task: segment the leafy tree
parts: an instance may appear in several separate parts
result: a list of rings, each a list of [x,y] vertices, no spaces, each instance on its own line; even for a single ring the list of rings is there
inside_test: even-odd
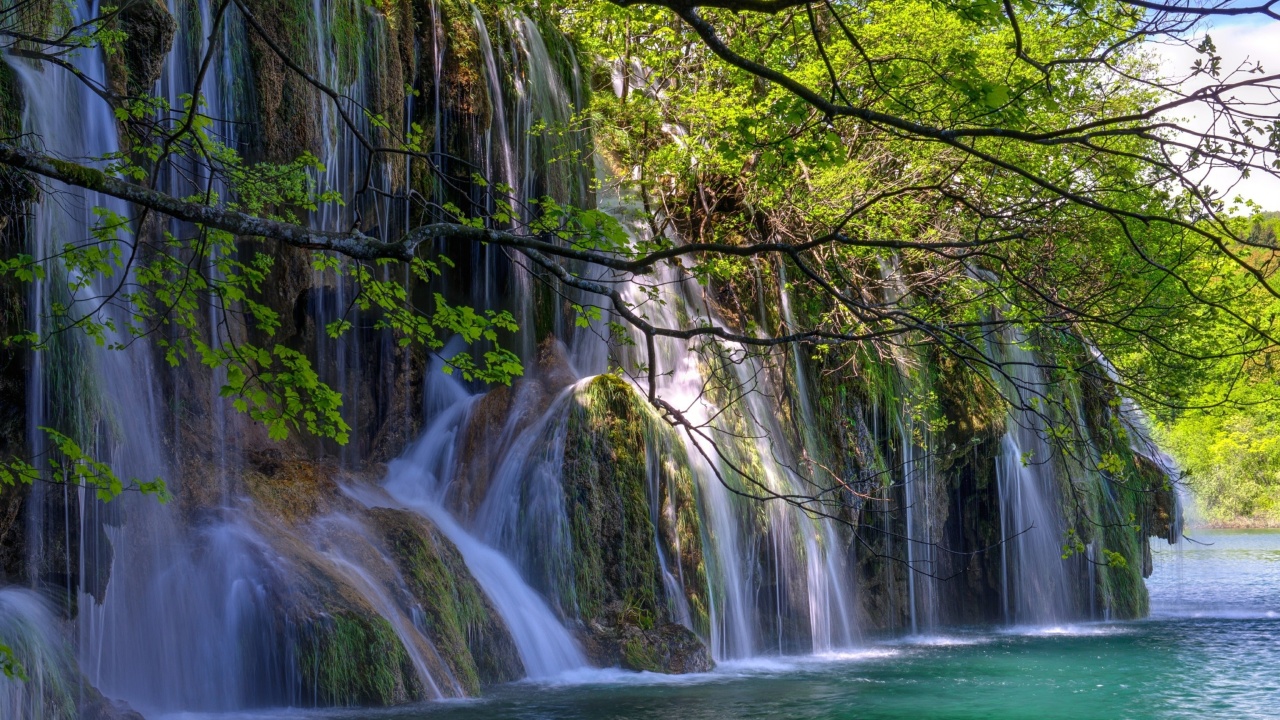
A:
[[[262,294],[276,245],[313,251],[315,271],[341,276],[358,288],[356,305],[401,341],[439,352],[457,334],[480,348],[445,358],[454,370],[480,382],[508,382],[521,371],[506,335],[519,329],[510,313],[451,303],[440,293],[420,308],[392,265],[426,284],[475,245],[501,248],[573,300],[587,325],[607,313],[619,343],[634,332],[639,360],[632,366],[652,403],[673,423],[702,438],[701,429],[659,392],[654,345],[665,337],[735,345],[760,354],[788,345],[810,357],[833,353],[891,358],[907,351],[951,359],[1014,405],[1051,417],[1069,401],[1021,384],[996,346],[1016,328],[1027,333],[1050,374],[1108,380],[1155,411],[1233,403],[1241,376],[1276,349],[1272,243],[1253,235],[1231,198],[1199,181],[1209,168],[1276,174],[1280,135],[1273,105],[1240,99],[1246,91],[1274,89],[1278,78],[1253,64],[1226,68],[1210,39],[1196,36],[1203,18],[1226,14],[1276,17],[1269,4],[1197,6],[1133,0],[1056,3],[1021,0],[851,1],[731,0],[661,2],[573,0],[541,7],[601,70],[617,69],[618,93],[595,92],[587,118],[604,154],[639,197],[651,233],[625,234],[617,219],[591,208],[544,199],[525,207],[494,178],[478,178],[493,200],[483,211],[419,207],[424,221],[396,237],[310,226],[307,215],[337,202],[353,207],[382,191],[368,183],[345,197],[317,184],[318,159],[249,163],[212,133],[203,87],[222,23],[233,13],[285,68],[328,101],[369,166],[405,158],[439,174],[423,129],[393,129],[377,108],[362,107],[306,71],[248,0],[219,0],[195,92],[179,106],[90,83],[127,131],[128,150],[106,159],[105,170],[47,155],[16,137],[0,138],[0,164],[34,182],[54,180],[124,201],[143,219],[153,215],[175,222],[158,233],[103,207],[94,236],[65,247],[59,258],[17,256],[5,261],[4,275],[22,282],[64,272],[72,295],[82,282],[112,288],[98,304],[75,301],[49,307],[47,323],[8,342],[38,350],[69,331],[113,347],[152,336],[170,364],[199,363],[226,371],[225,396],[278,437],[300,431],[342,442],[348,437],[338,394],[319,379],[307,357],[278,341],[279,319]],[[664,268],[707,280],[733,300],[761,265],[783,272],[801,310],[780,335],[757,334],[749,312],[738,312],[738,327],[691,323],[664,326],[643,310],[642,301],[657,295]],[[67,68],[68,53],[120,47],[113,9],[88,22],[31,22],[29,4],[4,5],[0,36],[14,55]],[[236,343],[212,343],[200,322],[209,303],[249,329]],[[1149,52],[1152,42],[1194,44],[1200,58],[1192,68],[1163,68]],[[191,197],[165,192],[157,179],[176,166],[209,180]],[[1213,116],[1208,128],[1175,119],[1194,106]],[[6,481],[29,480],[26,461],[15,461]],[[787,498],[817,513],[832,512],[814,498]],[[353,331],[349,320],[325,328],[334,337]],[[88,456],[73,444],[59,446],[75,462]],[[1190,76],[1205,81],[1194,93],[1181,90]],[[124,485],[108,476],[101,485],[110,494]],[[406,190],[398,201],[424,203]]]

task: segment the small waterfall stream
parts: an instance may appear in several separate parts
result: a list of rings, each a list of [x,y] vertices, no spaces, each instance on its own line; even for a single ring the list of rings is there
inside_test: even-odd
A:
[[[924,406],[932,390],[926,373],[921,370],[922,360],[906,347],[895,344],[892,348],[892,360],[897,371],[900,401],[892,427],[896,464],[891,473],[901,498],[898,508],[902,518],[901,555],[905,562],[903,573],[906,586],[906,613],[907,627],[913,635],[932,630],[939,618],[938,580],[941,567],[938,556],[939,529],[935,527],[936,501],[934,495],[934,458],[937,451],[927,415],[932,410]],[[892,304],[910,304],[910,294],[902,274],[900,257],[895,254],[878,259],[886,302]],[[885,532],[891,549],[897,531],[889,524],[887,514]]]
[[[764,502],[762,524],[752,528],[758,508],[735,492],[801,496],[814,492],[814,486],[784,440],[795,435],[783,431],[770,404],[779,397],[761,363],[743,347],[728,343],[718,347],[661,337],[656,341],[657,357],[647,360],[655,364],[659,396],[685,413],[689,421],[706,435],[699,439],[682,432],[711,529],[709,541],[716,558],[713,586],[722,588],[722,595],[714,599],[712,645],[717,659],[746,658],[760,652],[826,652],[852,645],[859,632],[850,612],[854,582],[845,558],[847,540],[833,522],[776,499]],[[658,301],[646,300],[638,287],[631,289],[629,300],[653,323],[674,328],[683,314],[697,323],[724,325],[701,299],[705,290],[668,267],[657,276]],[[640,214],[624,199],[601,203],[618,216],[636,237],[644,237],[648,225],[634,220]],[[716,380],[706,374],[719,372],[727,397],[741,396],[732,407],[717,407]],[[767,576],[775,590],[765,602],[757,589]],[[738,468],[754,468],[752,478],[738,477],[726,460]],[[767,537],[768,544],[748,547],[745,537]],[[813,413],[805,395],[800,410],[802,416]],[[643,338],[636,336],[636,347],[643,347]],[[792,626],[803,617],[804,626]]]
[[[1002,583],[1002,605],[1006,622],[1022,624],[1052,624],[1071,619],[1074,610],[1067,563],[1062,548],[1065,529],[1061,516],[1057,469],[1054,453],[1046,434],[1051,390],[1037,357],[1025,348],[1027,338],[1014,332],[998,349],[1003,354],[1002,377],[997,378],[1013,403],[997,461],[996,476],[999,491],[1001,525],[1010,541],[1001,545]]]
[[[7,718],[62,718],[71,716],[75,712],[80,692],[74,671],[74,660],[66,645],[55,613],[40,595],[30,590],[6,587],[0,589],[0,636],[8,643],[16,661],[21,664],[25,678],[10,678],[0,674],[0,712]]]
[[[512,633],[526,671],[533,678],[553,677],[566,671],[587,666],[587,662],[572,637],[541,596],[522,580],[521,572],[507,557],[465,529],[443,506],[450,481],[456,473],[456,439],[476,399],[437,366],[430,367],[428,398],[437,398],[435,415],[420,439],[405,455],[391,463],[383,486],[396,500],[431,520],[452,541],[464,558],[469,569],[498,609]],[[480,537],[491,536],[499,527],[482,521],[477,524]],[[497,497],[510,488],[496,483]]]

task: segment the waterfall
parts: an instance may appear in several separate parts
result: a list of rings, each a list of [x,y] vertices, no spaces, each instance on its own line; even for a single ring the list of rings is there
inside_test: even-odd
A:
[[[0,674],[0,714],[7,718],[76,718],[80,691],[74,669],[74,660],[52,610],[39,595],[29,590],[13,588],[0,588],[0,636],[10,647],[25,677],[11,679]]]
[[[170,514],[151,497],[124,496],[105,506],[72,483],[57,488],[37,484],[34,494],[37,507],[60,501],[80,540],[77,552],[81,585],[75,597],[80,664],[90,682],[108,694],[197,707],[228,707],[242,702],[236,678],[242,651],[237,642],[236,618],[254,615],[253,602],[239,594],[235,580],[191,562],[190,549]],[[45,371],[36,370],[31,385],[31,427],[57,426],[69,416],[82,423],[87,447],[124,478],[165,476],[180,493],[163,446],[156,373],[147,341],[128,343],[128,350],[112,350],[73,338],[65,338],[76,354],[58,364],[82,362],[91,384],[79,386],[79,407],[65,405],[67,387],[59,387]],[[49,66],[37,68],[18,61],[14,66],[27,90],[26,127],[52,154],[77,159],[101,157],[118,150],[115,122],[109,107],[67,71]],[[54,257],[63,245],[88,239],[95,220],[90,208],[103,206],[127,218],[129,210],[118,201],[54,183],[36,210],[37,221],[32,236],[36,257]],[[127,342],[125,312],[110,307],[91,311],[91,296],[101,296],[111,288],[94,286],[73,299],[72,308],[116,325],[108,331],[108,344]],[[102,55],[88,48],[73,58],[77,70],[97,82],[105,81]],[[32,307],[44,313],[62,290],[47,282],[33,285]],[[91,17],[97,9],[84,4],[75,9],[77,20]],[[101,575],[105,589],[86,586],[85,580]],[[31,537],[47,537],[53,528],[39,528]]]
[[[282,637],[273,595],[282,592],[270,542],[239,517],[229,475],[239,467],[239,449],[218,391],[225,379],[214,372],[209,406],[216,506],[222,511],[194,524],[148,497],[124,496],[105,506],[75,485],[33,487],[32,566],[58,565],[56,577],[83,579],[66,605],[75,608],[79,666],[90,685],[146,711],[228,710],[259,705],[308,702],[298,695],[297,658],[287,657],[288,629]],[[86,447],[122,477],[164,477],[176,495],[185,492],[166,446],[157,372],[146,339],[112,351],[70,336],[56,366],[64,370],[82,362],[78,407],[66,402],[66,381],[49,375],[41,361],[31,363],[30,436],[39,442],[38,426],[61,426],[66,418],[85,424]],[[219,43],[204,86],[207,112],[216,119],[209,134],[235,148],[243,68],[243,30],[234,10],[228,10],[219,35],[211,37],[210,4],[193,4],[196,14],[175,2],[172,13],[180,22],[175,49],[167,58],[157,90],[176,110],[193,87],[196,66],[211,42]],[[13,62],[26,89],[25,128],[52,154],[76,160],[106,156],[119,150],[111,108],[63,69]],[[463,694],[456,681],[441,675],[442,662],[384,584],[401,589],[404,582],[376,580],[384,560],[368,552],[357,560],[334,553],[318,561],[388,622],[402,642],[427,693],[435,697]],[[97,205],[127,217],[124,203],[56,183],[35,211],[32,255],[53,258],[63,244],[88,239]],[[326,171],[317,181],[350,192],[358,186],[361,157],[349,133],[339,132],[334,112],[320,118]],[[197,164],[179,160],[158,180],[160,188],[179,196],[208,191],[221,195],[226,190]],[[336,359],[335,386],[348,391],[347,377],[360,371],[355,343],[327,347],[322,331],[317,355]],[[327,12],[316,12],[316,62],[326,80],[341,80],[331,44],[320,40],[330,34]],[[37,330],[62,290],[50,280],[32,284],[32,304]],[[340,280],[330,298],[319,292],[314,313],[322,327],[348,306]],[[75,69],[94,82],[106,82],[102,53],[88,48],[74,55]],[[366,226],[391,232],[388,208],[376,201],[364,209]],[[230,329],[226,319],[212,304],[208,317],[210,341],[216,346]],[[351,222],[352,215],[326,207],[313,220],[333,230]],[[344,90],[364,102],[364,54],[355,59],[362,64]],[[59,560],[38,540],[61,535],[66,557]],[[96,317],[115,322],[118,334],[126,327],[122,310],[102,309]],[[76,11],[77,22],[95,14],[98,8],[82,4]],[[391,186],[384,167],[378,181],[384,189]],[[92,287],[83,296],[100,295],[108,288]],[[77,298],[72,309],[83,309],[90,301]],[[108,345],[126,340],[108,333]],[[172,223],[174,234],[191,229]]]
[[[844,554],[848,538],[834,522],[779,500],[765,500],[762,518],[758,501],[744,500],[737,492],[800,496],[817,493],[818,486],[793,457],[771,404],[779,397],[761,366],[764,361],[733,342],[714,347],[666,337],[655,339],[656,356],[646,360],[656,366],[657,395],[683,411],[692,425],[704,428],[705,438],[683,435],[710,531],[706,539],[714,556],[712,587],[721,591],[712,600],[712,648],[717,659],[749,658],[760,653],[824,652],[852,645],[858,632],[851,614],[854,582]],[[706,290],[668,266],[661,268],[653,281],[660,291],[653,301],[636,285],[627,290],[627,298],[651,323],[675,328],[685,316],[689,323],[724,325],[701,299]],[[600,200],[639,239],[649,232],[636,207],[622,197]],[[726,396],[739,399],[731,406],[718,406],[714,380],[707,373],[720,373]],[[755,472],[749,480],[736,476],[726,461]],[[773,583],[772,597],[764,597],[758,590],[766,579]],[[644,347],[643,337],[636,335],[636,347]]]
[[[933,518],[936,509],[933,494],[933,454],[935,450],[931,431],[913,418],[910,406],[904,408],[897,425],[900,455],[900,470],[904,534],[903,541],[906,563],[908,621],[913,635],[936,625],[938,614],[938,597],[937,580],[940,566],[936,558],[938,535]]]
[[[1002,385],[1012,404],[996,467],[1001,525],[1006,541],[1001,544],[1002,607],[1006,623],[1049,625],[1075,618],[1069,567],[1061,552],[1066,533],[1060,508],[1061,493],[1054,451],[1046,436],[1051,390],[1037,355],[1026,349],[1026,337],[1016,332],[993,348],[1002,359],[996,381]]]
[[[1118,412],[1119,420],[1128,437],[1128,445],[1135,455],[1146,459],[1174,484],[1173,512],[1166,539],[1170,544],[1179,545],[1182,540],[1182,531],[1188,521],[1185,515],[1186,509],[1194,507],[1189,488],[1184,484],[1175,482],[1183,478],[1182,469],[1174,458],[1158,446],[1152,437],[1151,419],[1131,397],[1122,395]],[[1123,381],[1112,362],[1095,347],[1090,346],[1089,351],[1110,380],[1120,386]]]
[[[923,359],[915,356],[906,348],[895,344],[891,348],[900,400],[892,430],[896,439],[896,483],[901,499],[900,507],[902,523],[901,540],[906,587],[906,620],[912,635],[930,629],[937,623],[939,615],[938,577],[941,567],[937,554],[940,531],[936,526],[935,515],[938,510],[934,495],[934,456],[937,451],[927,417],[921,415],[931,390],[929,377],[922,370]],[[901,271],[901,258],[896,254],[877,258],[883,286],[887,304],[910,304],[910,295]],[[887,512],[885,533],[892,557],[893,536],[897,533]]]
[[[797,426],[797,446],[809,453],[816,451],[816,443],[812,434],[817,426],[809,390],[809,382],[804,369],[802,354],[802,344],[792,344],[789,350],[796,396],[795,404],[798,408],[800,421]],[[788,285],[785,261],[779,261],[778,266],[779,296],[780,308],[784,325],[780,330],[781,335],[799,332],[800,328],[795,319],[791,303],[791,293]],[[764,293],[760,291],[760,302],[764,303]],[[814,471],[811,464],[808,471]]]
[[[360,0],[311,0],[310,54],[317,79],[339,94],[336,102],[315,92],[319,116],[315,119],[320,167],[315,177],[318,189],[335,191],[348,199],[343,203],[323,203],[311,215],[312,226],[341,233],[356,228],[373,237],[389,241],[405,228],[400,226],[408,205],[394,196],[408,181],[395,178],[395,158],[384,155],[373,158],[356,133],[376,145],[385,145],[381,125],[389,126],[389,117],[376,124],[372,116],[390,114],[392,110],[381,105],[376,76],[388,53],[387,19]],[[344,397],[343,418],[355,428],[367,414],[360,388],[362,376],[375,375],[381,370],[368,354],[368,344],[379,344],[381,353],[386,354],[390,346],[387,332],[368,337],[369,318],[359,310],[354,284],[348,276],[354,263],[341,257],[335,270],[313,270],[308,300],[319,376]],[[359,466],[365,449],[355,440],[339,450],[344,465]],[[332,338],[327,330],[333,323],[350,322],[348,331]],[[386,268],[371,271],[381,279],[388,279]]]
[[[458,433],[475,399],[436,365],[428,369],[429,392],[447,398],[438,403],[436,416],[413,448],[390,465],[384,486],[395,499],[431,520],[454,544],[465,559],[467,566],[499,611],[511,631],[528,676],[536,678],[554,677],[566,671],[586,666],[587,662],[571,636],[541,596],[523,581],[520,571],[508,558],[471,534],[444,508],[443,501],[449,482],[456,472],[456,441]]]
[[[90,308],[106,282],[72,292],[58,266],[30,286],[35,331],[47,333],[55,302],[111,323],[105,348],[67,332],[29,364],[28,433],[37,455],[48,450],[39,427],[64,429],[123,478],[165,478],[179,500],[168,505],[132,493],[105,504],[76,483],[34,485],[27,542],[35,590],[0,588],[0,632],[32,674],[30,685],[0,679],[0,707],[15,717],[62,718],[99,691],[149,713],[234,711],[252,707],[404,702],[474,695],[487,682],[554,678],[597,662],[591,643],[600,633],[586,613],[572,510],[574,435],[604,381],[634,402],[642,503],[643,551],[652,552],[660,615],[644,622],[704,643],[716,660],[835,652],[860,643],[860,577],[850,524],[866,521],[884,534],[889,624],[927,633],[943,621],[939,550],[948,482],[931,421],[916,411],[933,389],[923,359],[897,347],[895,376],[870,399],[872,452],[892,476],[882,526],[835,501],[848,472],[827,442],[818,383],[800,347],[766,351],[739,343],[659,337],[649,358],[641,335],[613,344],[607,313],[576,328],[567,306],[605,302],[551,283],[496,246],[468,248],[447,277],[408,288],[412,301],[436,292],[484,311],[512,310],[524,332],[505,344],[524,360],[527,374],[508,387],[484,388],[445,374],[443,360],[468,349],[456,340],[427,359],[395,346],[398,337],[358,310],[349,260],[337,272],[315,270],[306,253],[281,249],[280,298],[292,333],[279,341],[306,349],[320,377],[344,396],[344,416],[359,436],[345,448],[299,439],[263,449],[262,433],[220,397],[226,370],[164,369],[149,337],[127,343],[127,307]],[[300,213],[313,227],[392,240],[413,221],[408,195],[425,200],[422,217],[439,221],[454,200],[495,227],[527,227],[542,198],[610,212],[639,244],[653,239],[634,198],[619,192],[593,197],[587,134],[575,127],[586,89],[572,49],[530,16],[510,9],[452,5],[419,3],[432,27],[401,37],[406,18],[356,0],[314,0],[302,6],[297,62],[336,90],[361,133],[382,142],[373,110],[405,124],[432,123],[430,158],[451,172],[421,183],[419,158],[371,158],[325,96],[298,123],[298,145],[321,159],[313,181],[350,199]],[[1001,547],[1001,600],[1007,622],[1047,624],[1072,617],[1072,568],[1059,557],[1064,522],[1044,419],[1023,405],[1011,411],[995,469],[1001,527],[1017,536]],[[252,156],[254,55],[247,19],[232,5],[214,32],[216,5],[202,0],[167,0],[178,33],[153,92],[172,106],[155,120],[177,123],[204,54],[214,52],[203,86],[209,137]],[[122,149],[110,106],[64,68],[8,58],[26,90],[25,131],[51,155],[93,163]],[[629,282],[580,262],[572,271],[619,287],[630,304],[656,326],[728,328],[705,287],[674,263]],[[31,254],[45,259],[92,236],[97,206],[134,221],[123,202],[49,182],[30,224]],[[478,589],[461,632],[446,637],[424,596],[462,591],[400,557],[385,518],[403,518],[453,581]],[[396,655],[396,677],[366,694],[321,685],[322,662],[375,663],[363,651]],[[232,190],[203,164],[179,156],[155,180],[158,190],[183,197],[206,192],[233,203]],[[450,30],[474,32],[474,89],[483,100],[465,112],[449,106]],[[481,614],[518,658],[511,676],[481,678],[472,657]],[[1048,383],[1017,337],[998,345],[1013,391],[1044,398]],[[249,334],[234,309],[209,303],[198,328],[213,347],[226,347]],[[423,65],[411,80],[431,96],[401,98],[378,73],[403,53]],[[682,411],[695,432],[675,427],[648,405],[647,363],[653,364],[656,396]],[[105,84],[108,68],[99,48],[66,55],[81,76]],[[799,328],[784,262],[777,266],[781,334]],[[366,631],[356,648],[324,655],[317,648],[351,627]],[[892,303],[907,298],[895,257],[881,265]],[[189,224],[171,222],[138,232],[193,233]],[[76,23],[101,11],[94,0],[73,9]],[[342,318],[356,327],[335,339],[324,328]],[[411,406],[394,418],[385,405]],[[204,270],[216,281],[218,256]],[[511,217],[491,217],[507,202]]]

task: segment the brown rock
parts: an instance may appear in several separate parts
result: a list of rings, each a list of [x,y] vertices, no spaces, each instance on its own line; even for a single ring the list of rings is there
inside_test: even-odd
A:
[[[116,28],[127,34],[121,53],[112,54],[109,60],[112,90],[118,94],[136,97],[146,94],[160,77],[166,57],[172,49],[177,23],[160,0],[128,0],[121,8],[116,18]]]

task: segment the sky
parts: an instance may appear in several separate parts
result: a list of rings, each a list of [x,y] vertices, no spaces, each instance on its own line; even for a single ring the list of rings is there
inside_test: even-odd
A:
[[[1280,22],[1259,18],[1217,19],[1205,30],[1213,40],[1225,68],[1233,68],[1246,61],[1260,61],[1266,74],[1280,73]],[[1206,181],[1211,186],[1220,190],[1239,180],[1233,193],[1258,203],[1265,210],[1280,211],[1280,178],[1258,172],[1243,180],[1235,171],[1221,169],[1210,174]],[[1177,48],[1161,46],[1156,50],[1165,57],[1171,74],[1185,74],[1198,56],[1191,48]],[[1207,126],[1208,113],[1181,113],[1192,125]],[[1273,112],[1280,116],[1280,104],[1276,104]]]

